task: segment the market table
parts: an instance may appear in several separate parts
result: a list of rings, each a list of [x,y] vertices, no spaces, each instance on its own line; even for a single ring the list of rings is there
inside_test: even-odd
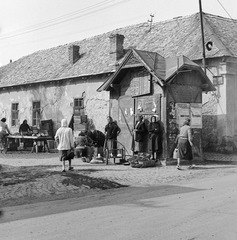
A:
[[[21,140],[28,139],[33,140],[33,146],[31,150],[31,152],[34,152],[34,149],[37,154],[39,151],[38,147],[38,142],[42,142],[43,144],[43,148],[45,152],[46,148],[47,148],[48,153],[49,152],[49,148],[47,140],[51,140],[52,138],[53,137],[45,136],[32,136],[16,135],[8,135],[7,138],[8,143],[10,142],[8,141],[12,139],[16,140],[16,139],[20,141]]]

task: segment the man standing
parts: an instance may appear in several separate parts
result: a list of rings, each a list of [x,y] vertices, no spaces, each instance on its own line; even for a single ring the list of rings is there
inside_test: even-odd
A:
[[[108,122],[106,126],[105,127],[105,135],[106,139],[105,143],[106,147],[109,151],[112,151],[111,155],[116,155],[116,150],[115,150],[117,147],[117,137],[121,131],[121,130],[115,121],[113,121],[112,117],[108,116],[107,119]]]
[[[61,153],[60,160],[62,163],[62,172],[65,172],[65,161],[68,160],[69,164],[69,170],[73,170],[73,168],[71,165],[71,161],[74,156],[71,152],[74,148],[73,138],[72,129],[67,126],[67,121],[66,119],[62,119],[61,124],[61,126],[57,131],[55,135],[55,141],[56,141],[58,145],[57,148],[60,152]]]

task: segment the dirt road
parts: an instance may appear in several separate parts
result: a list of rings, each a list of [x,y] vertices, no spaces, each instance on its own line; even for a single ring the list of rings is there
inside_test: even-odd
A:
[[[4,216],[0,218],[1,224],[0,223],[1,240],[54,239],[73,239],[92,240],[96,239],[111,240],[123,239],[124,240],[148,240],[167,239],[172,240],[183,239],[187,240],[196,239],[234,240],[237,239],[236,221],[237,219],[237,195],[236,178],[237,170],[236,166],[210,165],[212,166],[199,166],[194,177],[165,183],[160,183],[147,185],[142,184],[138,185],[138,181],[131,187],[113,189],[100,192],[82,197],[10,207],[4,208]],[[183,170],[182,174],[189,174],[189,171]],[[203,171],[209,174],[202,174]]]

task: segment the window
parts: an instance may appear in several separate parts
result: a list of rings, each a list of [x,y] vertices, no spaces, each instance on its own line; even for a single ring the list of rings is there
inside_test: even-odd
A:
[[[18,111],[19,103],[12,103],[11,112],[11,124],[12,126],[16,126],[18,123],[18,115],[19,109]]]
[[[84,105],[83,98],[75,98],[74,101],[74,109],[80,109],[84,108]]]
[[[41,115],[40,111],[41,113],[40,108],[40,103],[38,100],[37,102],[33,102],[32,115],[32,125],[35,126],[39,126],[40,124]]]
[[[152,93],[151,92],[151,85],[150,76],[148,72],[144,71],[136,71],[132,73],[131,88],[131,93],[133,97],[135,96],[139,96]]]
[[[74,114],[76,115],[80,115],[81,111],[80,110],[84,108],[84,99],[82,98],[74,98]]]

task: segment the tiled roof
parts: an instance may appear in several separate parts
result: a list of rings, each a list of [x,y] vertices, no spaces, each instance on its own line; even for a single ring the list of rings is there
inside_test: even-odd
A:
[[[206,88],[202,90],[209,91],[214,91],[215,89],[211,82],[208,78],[204,73],[201,66],[200,66],[184,56],[178,56],[169,57],[165,58],[155,52],[150,52],[142,50],[131,49],[126,55],[121,63],[119,67],[114,74],[109,77],[97,90],[98,91],[109,90],[113,83],[118,83],[117,80],[121,82],[120,72],[127,70],[126,65],[129,59],[135,57],[150,73],[157,81],[160,86],[163,86],[169,82],[170,83],[174,78],[173,76],[177,74],[183,70],[194,70],[199,72],[202,77],[203,84],[207,84]],[[136,67],[138,62],[135,62]]]
[[[180,17],[161,22],[153,23],[151,29],[147,22],[119,29],[89,38],[49,49],[38,51],[6,65],[0,68],[0,87],[10,86],[37,82],[61,79],[69,78],[88,75],[94,75],[113,71],[114,67],[110,59],[110,41],[109,36],[116,33],[124,35],[124,48],[127,49],[133,45],[136,49],[159,53],[163,57],[184,55],[193,60],[197,60],[202,58],[202,53],[201,30],[199,18],[199,13],[184,17]],[[230,56],[237,57],[237,20],[233,20],[209,14],[203,14],[204,18],[205,34],[205,38],[206,42],[211,40],[214,44],[211,51],[206,52],[206,57],[213,57]],[[68,47],[73,44],[80,46],[80,51],[81,57],[75,64],[70,64],[68,56]]]

